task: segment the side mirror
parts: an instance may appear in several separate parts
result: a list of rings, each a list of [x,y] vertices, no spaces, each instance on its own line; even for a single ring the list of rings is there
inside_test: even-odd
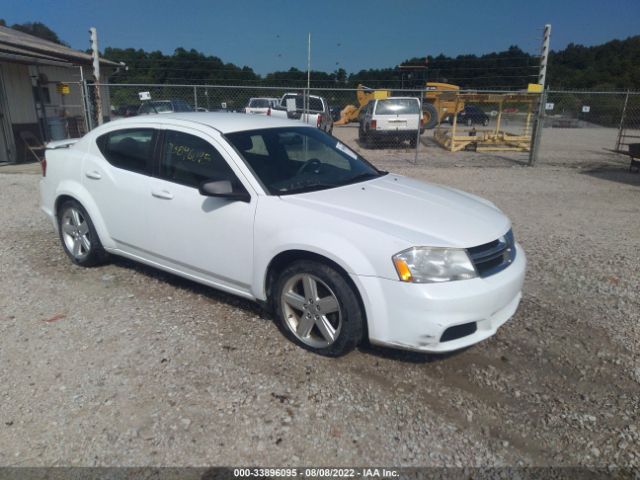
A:
[[[204,196],[225,198],[234,201],[249,202],[251,197],[247,191],[242,187],[234,189],[232,183],[227,180],[216,181],[210,180],[201,183],[199,187],[199,193]]]

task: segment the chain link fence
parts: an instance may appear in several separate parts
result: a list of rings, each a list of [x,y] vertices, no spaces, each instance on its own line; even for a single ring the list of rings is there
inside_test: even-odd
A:
[[[547,91],[543,95],[509,91],[479,91],[431,92],[427,90],[405,89],[302,88],[211,85],[77,84],[69,85],[74,94],[66,109],[66,117],[73,118],[77,128],[66,128],[65,135],[72,137],[96,126],[101,111],[103,122],[140,115],[179,111],[219,111],[298,118],[308,112],[313,120],[321,108],[314,97],[321,97],[328,106],[322,113],[325,119],[321,127],[364,156],[384,168],[392,168],[396,165],[487,165],[532,164],[534,154],[540,164],[588,165],[594,162],[625,162],[629,143],[640,143],[640,92]],[[409,115],[402,116],[382,128],[397,131],[383,135],[369,135],[373,119],[373,99],[383,100],[391,96],[415,99]],[[287,108],[286,97],[295,99]]]
[[[548,164],[557,164],[577,166],[589,166],[603,162],[625,163],[630,143],[640,143],[640,92],[630,92],[563,91],[552,90],[546,93],[544,122],[541,142],[544,153],[542,161]]]

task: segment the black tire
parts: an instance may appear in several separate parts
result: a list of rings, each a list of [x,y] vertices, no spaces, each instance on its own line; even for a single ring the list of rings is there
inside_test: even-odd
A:
[[[341,273],[327,265],[319,262],[308,260],[299,260],[284,268],[275,281],[271,301],[278,326],[283,333],[289,340],[306,349],[320,355],[332,357],[341,356],[351,351],[362,341],[364,332],[364,317],[357,294]],[[289,322],[297,320],[293,314],[288,316],[284,309],[290,309],[283,297],[284,290],[289,291],[289,285],[295,284],[297,279],[302,276],[311,276],[317,279],[318,299],[333,295],[339,307],[338,312],[320,316],[324,318],[333,315],[332,320],[335,331],[335,338],[329,345],[319,346],[310,344],[314,336],[322,338],[322,333],[316,320],[311,322],[312,326],[307,336],[308,340],[302,341],[293,330]],[[295,310],[300,313],[298,325],[302,322],[303,310]],[[321,289],[325,292],[321,297]],[[316,300],[317,306],[321,304]],[[313,305],[308,304],[310,309]],[[308,300],[303,297],[304,302]]]
[[[364,148],[371,148],[371,138],[369,134],[360,129],[359,132],[359,138],[358,138],[360,145]]]
[[[438,112],[436,108],[433,104],[429,103],[423,103],[423,129],[434,129],[438,122]]]
[[[108,254],[103,247],[90,217],[82,205],[78,202],[74,200],[67,200],[62,203],[59,208],[57,214],[59,237],[64,251],[74,264],[85,267],[92,267],[105,263],[108,259]],[[76,240],[80,242],[80,236],[86,237],[89,247],[84,244],[80,246],[80,251],[74,253],[74,249],[69,245]],[[74,211],[78,213],[81,221],[77,227],[70,221]],[[74,240],[74,235],[78,235],[79,237]],[[81,226],[86,225],[86,231],[85,229]],[[82,235],[81,232],[87,232]]]
[[[417,146],[417,136],[415,135],[410,137],[409,138],[409,144],[411,148],[416,148]]]

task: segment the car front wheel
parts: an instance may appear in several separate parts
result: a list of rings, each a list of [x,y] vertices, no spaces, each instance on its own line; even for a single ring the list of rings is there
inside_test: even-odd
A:
[[[73,200],[68,200],[62,204],[58,211],[58,217],[59,235],[64,251],[75,264],[86,267],[94,266],[103,263],[107,258],[107,254],[103,248],[93,224],[86,210],[77,202]]]
[[[286,336],[295,343],[318,354],[333,357],[348,353],[363,339],[363,316],[357,296],[353,289],[341,274],[332,268],[320,262],[303,260],[294,263],[284,269],[277,279],[274,291],[274,308],[279,326]]]

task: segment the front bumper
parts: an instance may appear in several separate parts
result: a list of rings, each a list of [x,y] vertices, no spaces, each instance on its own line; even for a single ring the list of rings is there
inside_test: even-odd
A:
[[[426,352],[446,352],[460,349],[481,341],[495,334],[498,328],[513,316],[520,302],[526,266],[526,257],[521,247],[516,244],[516,255],[513,263],[506,269],[490,277],[434,284],[413,284],[376,277],[352,275],[352,278],[361,292],[366,312],[371,343],[405,349]],[[476,332],[453,340],[441,341],[442,334],[450,327],[471,323],[476,322]]]

